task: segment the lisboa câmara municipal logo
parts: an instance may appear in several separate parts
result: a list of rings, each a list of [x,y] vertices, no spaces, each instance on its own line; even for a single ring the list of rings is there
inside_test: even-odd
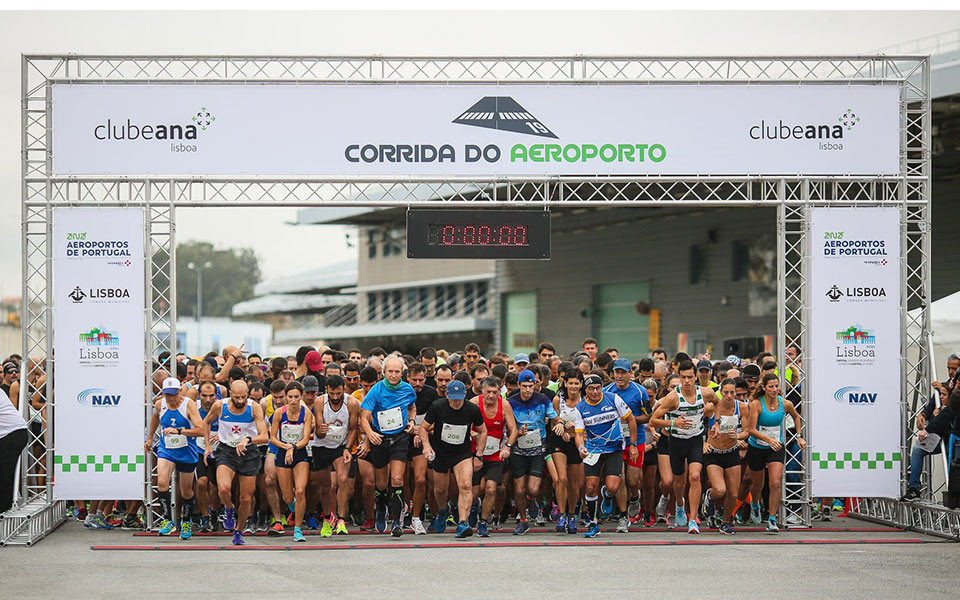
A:
[[[848,131],[853,129],[854,126],[860,121],[860,117],[856,115],[852,109],[848,108],[844,114],[840,116],[839,121]]]
[[[517,133],[557,139],[559,138],[537,118],[520,105],[517,101],[510,97],[497,97],[489,96],[481,99],[453,120],[453,123],[472,126],[513,132]]]
[[[201,107],[197,114],[192,117],[192,121],[202,130],[206,130],[210,126],[211,126],[216,119],[206,107]]]

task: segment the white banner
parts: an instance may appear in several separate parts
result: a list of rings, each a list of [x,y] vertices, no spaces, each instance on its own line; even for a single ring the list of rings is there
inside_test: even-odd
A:
[[[55,175],[133,175],[288,176],[293,177],[415,175],[427,176],[684,175],[866,175],[897,174],[900,167],[900,93],[897,85],[790,85],[506,84],[502,85],[356,84],[241,85],[237,84],[53,84],[53,171]]]
[[[811,303],[808,333],[809,437],[811,457],[812,497],[900,497],[902,417],[901,406],[901,280],[900,211],[895,208],[813,208],[811,212],[809,293]]]
[[[55,476],[54,495],[56,499],[141,499],[144,482],[144,372],[145,324],[143,210],[139,208],[78,208],[58,207],[53,210],[54,255],[53,259],[55,388]]]

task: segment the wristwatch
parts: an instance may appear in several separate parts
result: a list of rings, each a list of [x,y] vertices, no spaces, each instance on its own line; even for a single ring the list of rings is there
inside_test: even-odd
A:
[[[506,447],[511,449],[513,448],[513,444],[511,443],[506,443]]]

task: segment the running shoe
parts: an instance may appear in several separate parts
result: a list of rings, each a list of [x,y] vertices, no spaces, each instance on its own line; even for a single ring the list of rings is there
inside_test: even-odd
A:
[[[500,529],[502,521],[500,515],[491,515],[491,528],[495,530]]]
[[[232,545],[245,545],[245,542],[243,538],[243,534],[238,530],[234,530],[233,532]]]
[[[293,542],[302,542],[306,541],[302,531],[301,527],[296,527],[295,525],[293,533]]]
[[[828,522],[832,521],[832,515],[829,507],[824,507],[820,513],[821,521]]]
[[[379,533],[384,533],[386,529],[386,512],[378,510],[375,515],[375,530]]]
[[[787,525],[793,525],[795,526],[802,525],[802,521],[799,517],[794,514],[791,514],[786,517],[786,521]]]
[[[391,532],[392,537],[398,538],[402,536],[403,532],[402,521],[400,520],[395,520],[392,525]]]
[[[723,534],[730,535],[735,535],[736,532],[731,523],[724,522],[720,526],[720,530]]]
[[[160,528],[158,531],[158,535],[163,536],[167,536],[177,532],[176,526],[174,522],[167,519],[161,520]]]
[[[267,516],[265,513],[261,512],[257,520],[256,527],[256,532],[268,532]]]
[[[255,524],[252,519],[248,519],[245,526],[243,530],[244,535],[254,535],[256,529]]]
[[[677,526],[677,522],[673,514],[668,513],[666,516],[666,530],[674,530]]]
[[[471,536],[474,530],[470,526],[467,521],[460,521],[457,527],[456,533],[456,537],[461,539],[466,538]]]
[[[708,495],[705,503],[704,504],[704,512],[707,517],[712,517],[715,515],[716,511],[715,505],[711,497]]]
[[[837,498],[835,499],[834,499],[832,507],[834,511],[842,512],[844,509],[844,503],[843,499],[839,499]]]
[[[638,495],[636,498],[629,501],[627,510],[628,516],[632,515],[632,518],[639,520],[641,512],[641,503]]]
[[[84,508],[77,509],[76,516],[76,520],[83,521],[81,522],[86,522],[89,516],[88,510],[84,506]]]
[[[624,515],[618,518],[618,525],[616,531],[619,533],[629,533],[629,521],[628,516]]]
[[[779,533],[780,529],[777,525],[775,517],[770,517],[767,524],[766,529],[767,533],[775,533],[773,534]]]
[[[901,502],[911,502],[921,499],[921,494],[920,489],[914,488],[908,488],[907,492],[900,498]]]
[[[648,513],[644,515],[643,527],[650,528],[654,527],[657,521],[657,517],[653,514]]]
[[[121,529],[126,531],[133,530],[138,530],[142,528],[142,524],[139,516],[134,514],[128,514],[125,518],[121,526]]]
[[[451,508],[448,504],[447,513],[446,525],[456,525],[457,523],[454,515],[458,515],[459,513],[456,505]]]
[[[700,534],[699,522],[695,519],[690,519],[688,525],[688,534]]]
[[[676,510],[676,525],[681,528],[687,525],[688,520],[687,515],[685,511],[685,507],[682,505],[677,505]]]
[[[472,528],[476,527],[479,519],[480,508],[478,504],[474,502],[470,510],[468,518],[468,525]]]
[[[308,529],[315,530],[319,529],[320,527],[315,514],[311,513],[312,514],[308,515],[306,525]]]
[[[81,520],[84,527],[92,529],[96,529],[95,528],[94,520],[96,515],[94,514],[87,513],[85,517]]]
[[[224,515],[223,526],[225,530],[229,531],[234,530],[236,526],[235,511],[233,508],[227,508]]]
[[[613,511],[614,501],[613,497],[608,494],[606,485],[602,486],[600,495],[602,499],[600,509],[600,515],[604,518],[608,517]]]
[[[488,525],[486,521],[481,519],[478,523],[477,528],[477,532],[479,537],[489,537]]]
[[[668,502],[668,498],[665,496],[661,496],[656,508],[655,511],[657,522],[666,522],[666,510]]]
[[[361,529],[365,531],[373,531],[375,527],[375,523],[373,519],[368,519],[361,524]]]
[[[333,523],[325,518],[322,526],[320,529],[320,536],[324,538],[329,537],[333,534]]]
[[[598,522],[591,522],[588,529],[583,536],[586,538],[593,538],[599,536],[601,532]]]
[[[125,516],[123,513],[112,513],[105,519],[106,523],[114,527],[122,526]]]
[[[181,521],[180,532],[180,540],[189,540],[192,536],[192,521],[188,519]]]
[[[402,503],[401,506],[400,520],[403,527],[410,526],[410,520],[411,522],[410,514],[412,511],[412,502]]]
[[[758,503],[750,505],[750,522],[758,525],[762,523],[761,512],[761,505]]]
[[[546,516],[544,511],[540,511],[535,520],[536,525],[539,526],[545,526],[546,524]]]
[[[528,521],[519,521],[512,535],[524,535],[530,529]]]
[[[446,528],[447,523],[447,519],[449,511],[446,507],[445,509],[440,510],[435,518],[433,523],[434,527],[434,532],[440,534],[444,533]]]
[[[566,527],[567,534],[577,534],[578,532],[577,520],[574,516],[570,516],[567,521],[567,529]]]
[[[528,519],[532,519],[536,520],[540,518],[541,514],[541,508],[539,502],[535,500],[528,500]]]
[[[566,515],[561,513],[558,517],[557,523],[555,527],[555,531],[559,533],[563,533],[565,531],[567,522]]]
[[[294,525],[295,521],[295,514],[294,512],[290,512],[286,517],[285,524],[285,526],[290,526]]]
[[[344,519],[340,518],[336,522],[335,533],[337,535],[347,535],[349,532],[346,525]]]
[[[107,530],[115,528],[107,522],[105,518],[102,514],[97,514],[93,521],[94,529],[103,530]],[[174,531],[176,531],[176,526],[174,526]]]
[[[209,517],[202,517],[200,526],[199,531],[202,533],[210,533],[213,531],[213,527],[211,521]]]
[[[268,535],[275,536],[282,536],[285,532],[284,528],[280,522],[274,522],[268,529]]]
[[[552,503],[552,508],[549,519],[554,522],[558,521],[561,517],[560,508],[556,503]]]
[[[425,535],[426,531],[423,525],[421,518],[417,517],[413,517],[411,521],[411,527],[415,535]]]

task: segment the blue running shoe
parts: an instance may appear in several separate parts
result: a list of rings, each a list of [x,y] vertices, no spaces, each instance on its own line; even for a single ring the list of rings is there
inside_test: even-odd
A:
[[[402,536],[403,533],[402,520],[396,520],[392,522],[391,533],[392,537],[398,538]]]
[[[575,516],[571,515],[567,521],[566,530],[568,534],[577,534],[578,532],[577,520]]]
[[[536,520],[540,514],[540,510],[541,510],[539,502],[536,500],[528,500],[528,515],[530,520]]]
[[[301,527],[294,527],[293,538],[293,542],[304,542],[306,541],[302,531]]]
[[[519,521],[512,535],[524,535],[530,528],[528,521]]]
[[[675,514],[676,518],[676,523],[678,527],[682,527],[686,526],[688,521],[684,506],[680,505],[677,505]]]
[[[613,511],[614,501],[613,497],[608,494],[605,484],[601,489],[601,498],[602,498],[600,510],[601,516],[605,518],[609,516]]]
[[[750,504],[750,515],[749,519],[751,523],[758,525],[762,523],[761,512],[761,503]]]
[[[434,529],[435,533],[441,534],[445,532],[449,510],[446,508],[440,510],[435,518],[434,523]]]
[[[468,525],[472,528],[477,527],[478,522],[479,518],[480,508],[479,504],[476,501],[471,508],[468,518]]]
[[[320,527],[316,519],[315,514],[310,514],[307,519],[307,523],[306,524],[308,528],[312,530],[316,530]]]
[[[386,530],[386,511],[376,511],[375,518],[375,530],[379,533],[384,533]]]
[[[180,540],[187,540],[191,539],[192,535],[192,520],[186,519],[181,521],[180,536]]]
[[[223,526],[225,530],[229,531],[234,530],[236,526],[235,515],[235,510],[232,508],[227,508],[224,513]]]
[[[98,514],[93,521],[94,529],[103,530],[113,529],[115,527],[108,523],[103,515]],[[176,531],[176,527],[174,526],[173,530]]]
[[[601,532],[600,528],[597,522],[591,522],[587,531],[584,535],[585,538],[593,538],[599,536]]]
[[[474,530],[470,526],[467,521],[460,521],[457,527],[456,534],[456,538],[466,538],[471,536]]]
[[[711,497],[708,494],[707,501],[704,507],[704,511],[707,517],[713,517],[716,511],[714,503]]]
[[[725,523],[727,522],[721,524],[719,528],[722,533],[726,535],[735,535],[736,533],[735,529],[733,528],[731,523]]]
[[[245,541],[244,541],[242,532],[238,530],[234,530],[233,533],[232,545],[245,545]]]
[[[696,519],[690,519],[688,526],[688,534],[700,534],[699,524]]]
[[[176,531],[176,526],[172,520],[164,519],[161,523],[158,531],[158,535],[162,536],[166,536],[170,535]]]
[[[555,531],[559,533],[563,533],[565,531],[567,522],[565,514],[560,514],[557,520],[557,523],[555,527]]]
[[[477,532],[479,537],[489,537],[489,534],[487,522],[484,520],[479,520],[477,527]]]

